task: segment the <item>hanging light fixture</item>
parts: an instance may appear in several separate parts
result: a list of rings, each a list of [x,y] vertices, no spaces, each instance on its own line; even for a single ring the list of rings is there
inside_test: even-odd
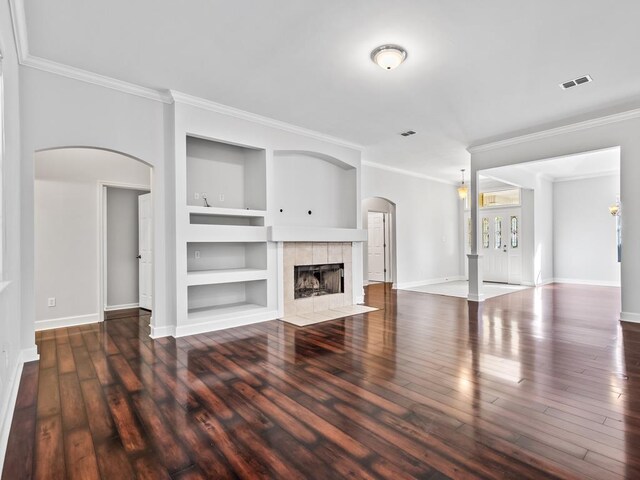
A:
[[[620,215],[620,205],[619,201],[614,202],[616,203],[610,205],[608,208],[609,208],[609,212],[612,216],[616,217]]]
[[[407,52],[401,47],[397,45],[383,45],[374,49],[371,53],[371,60],[385,70],[389,70],[394,69],[404,62],[407,57]]]
[[[468,187],[465,183],[464,179],[464,175],[465,169],[461,169],[462,181],[460,185],[457,189],[458,194],[460,199],[464,199],[467,197],[468,191]]]

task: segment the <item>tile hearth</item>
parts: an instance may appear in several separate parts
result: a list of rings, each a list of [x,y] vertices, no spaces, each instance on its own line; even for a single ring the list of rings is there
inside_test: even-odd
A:
[[[286,316],[280,320],[284,321],[300,327],[311,325],[322,322],[342,318],[347,316],[371,312],[379,309],[377,308],[361,305],[348,305],[350,306],[336,307],[336,308],[318,312],[311,312],[306,314],[302,314]]]

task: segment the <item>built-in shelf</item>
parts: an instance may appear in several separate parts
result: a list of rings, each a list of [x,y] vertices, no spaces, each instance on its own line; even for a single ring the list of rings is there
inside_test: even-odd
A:
[[[218,306],[198,308],[189,309],[188,314],[189,323],[197,323],[206,322],[214,320],[223,320],[229,317],[243,316],[265,312],[267,311],[267,307],[252,303],[239,302],[239,303],[222,305]]]
[[[207,270],[201,271],[192,271],[187,273],[187,285],[189,286],[228,283],[262,280],[266,280],[269,272],[265,269],[243,268],[237,268],[235,269]]]
[[[186,239],[187,242],[263,242],[267,241],[267,227],[236,225],[191,225],[187,228]]]
[[[281,242],[285,241],[290,242],[363,242],[367,240],[367,231],[363,229],[347,228],[305,227],[270,226],[268,229],[268,241]]]
[[[187,206],[187,210],[189,214],[206,215],[228,216],[239,217],[264,217],[267,211],[261,210],[243,209],[214,207],[194,206]]]

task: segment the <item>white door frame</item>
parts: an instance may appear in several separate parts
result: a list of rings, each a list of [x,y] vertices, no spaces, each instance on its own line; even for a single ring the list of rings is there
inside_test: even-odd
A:
[[[99,288],[98,301],[98,313],[100,322],[104,321],[104,315],[107,297],[107,213],[107,187],[134,190],[139,190],[151,192],[151,185],[145,185],[122,183],[103,181],[99,181],[97,190],[98,194],[98,249],[98,284]],[[152,281],[155,279],[152,274]],[[152,245],[153,243],[153,234],[152,236]]]

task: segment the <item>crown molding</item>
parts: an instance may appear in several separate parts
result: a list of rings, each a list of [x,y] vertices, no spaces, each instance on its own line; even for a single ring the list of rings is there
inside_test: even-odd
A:
[[[22,63],[23,59],[28,56],[28,40],[26,22],[26,18],[23,0],[9,0],[9,3],[11,18],[19,63]]]
[[[468,147],[467,151],[472,154],[488,151],[532,141],[555,136],[579,131],[587,129],[623,121],[640,117],[640,109],[633,109],[627,111],[601,117],[571,124],[559,127],[497,141]]]
[[[188,105],[214,112],[231,116],[267,126],[328,142],[352,149],[363,150],[364,146],[336,137],[301,127],[292,124],[249,112],[229,106],[177,91],[171,90],[169,92],[174,102]]]
[[[449,181],[444,179],[431,176],[399,168],[386,165],[364,160],[362,160],[361,164],[369,167],[387,171],[399,174],[413,177],[437,182],[449,185],[457,185],[457,182]]]
[[[168,104],[173,102],[169,94],[154,89],[141,86],[102,75],[66,65],[42,58],[33,56],[29,54],[20,63],[24,66],[63,76],[88,83],[119,91],[125,93]]]
[[[577,175],[568,177],[552,178],[552,182],[556,183],[557,182],[564,182],[581,180],[619,175],[621,171],[617,170],[610,170],[606,171],[598,172],[589,174]]]

